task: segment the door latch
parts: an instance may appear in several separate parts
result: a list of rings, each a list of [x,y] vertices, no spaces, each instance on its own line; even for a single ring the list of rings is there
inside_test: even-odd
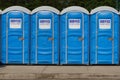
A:
[[[113,38],[108,38],[108,40],[112,41],[113,40],[115,39]]]
[[[22,37],[20,37],[19,40],[21,40],[21,41],[25,39]]]
[[[53,38],[48,38],[48,40],[52,41],[53,40],[55,39]]]
[[[85,39],[83,37],[79,37],[78,40],[81,41]]]

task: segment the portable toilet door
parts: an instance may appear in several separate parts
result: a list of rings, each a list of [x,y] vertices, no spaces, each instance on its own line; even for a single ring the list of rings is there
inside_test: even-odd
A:
[[[88,58],[89,52],[89,12],[84,8],[77,6],[72,6],[67,8],[66,8],[62,10],[60,20],[60,48],[61,48],[60,51],[60,63],[61,65],[68,64],[81,64],[85,65],[89,64],[89,56]]]
[[[33,10],[31,14],[32,15],[31,18],[31,64],[58,64],[59,44],[59,14],[60,12],[56,9],[52,7],[48,6],[43,6],[39,7]]]
[[[118,11],[111,7],[106,6],[102,6],[97,8],[96,8],[91,11],[90,24],[91,24],[90,27],[90,64],[118,64],[119,62],[119,18]]]
[[[29,22],[30,14],[30,10],[27,9],[23,7],[19,6],[12,6],[8,8],[4,10],[3,9],[2,16],[2,63],[5,64],[28,64],[29,62],[29,29],[30,27]]]

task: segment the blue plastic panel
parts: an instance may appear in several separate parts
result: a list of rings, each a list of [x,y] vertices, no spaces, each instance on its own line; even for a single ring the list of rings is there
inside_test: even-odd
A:
[[[70,12],[66,13],[62,15],[61,14],[60,21],[60,26],[61,24],[60,31],[60,63],[63,64],[87,64],[89,63],[88,59],[90,58],[88,58],[89,52],[89,47],[88,49],[89,45],[89,16],[87,14],[80,12]]]
[[[32,14],[31,19],[31,64],[58,64],[58,56],[59,50],[58,52],[59,48],[59,16],[56,14],[52,12],[48,11],[39,11],[39,12]]]
[[[28,64],[29,62],[29,29],[30,27],[29,22],[30,18],[28,17],[31,17],[27,14],[20,11],[10,11],[4,14],[2,14],[2,63],[5,64]]]
[[[101,11],[97,12],[91,15],[90,22],[91,26],[90,27],[90,64],[118,64],[119,62],[119,15],[115,13],[108,11]]]

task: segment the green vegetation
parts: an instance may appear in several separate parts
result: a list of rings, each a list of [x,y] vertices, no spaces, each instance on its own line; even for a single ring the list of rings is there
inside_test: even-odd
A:
[[[116,2],[118,0],[0,0],[0,9],[4,9],[10,6],[16,5],[23,6],[30,9],[31,10],[32,10],[37,7],[40,6],[46,5],[55,7],[56,8],[60,10],[62,10],[62,9],[67,7],[70,6],[81,6],[89,10],[89,11],[94,8],[100,6],[109,6],[119,9],[119,7],[120,3]],[[118,7],[115,5],[118,4]]]

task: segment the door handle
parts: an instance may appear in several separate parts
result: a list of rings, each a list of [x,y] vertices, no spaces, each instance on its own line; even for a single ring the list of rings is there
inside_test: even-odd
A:
[[[22,37],[20,37],[19,40],[21,40],[21,41],[25,39]]]
[[[52,38],[48,38],[49,41],[51,41],[55,39],[51,37]]]
[[[107,39],[111,41],[115,39],[111,37],[112,38],[109,38]]]
[[[78,40],[81,41],[85,39],[83,37],[79,37]]]

